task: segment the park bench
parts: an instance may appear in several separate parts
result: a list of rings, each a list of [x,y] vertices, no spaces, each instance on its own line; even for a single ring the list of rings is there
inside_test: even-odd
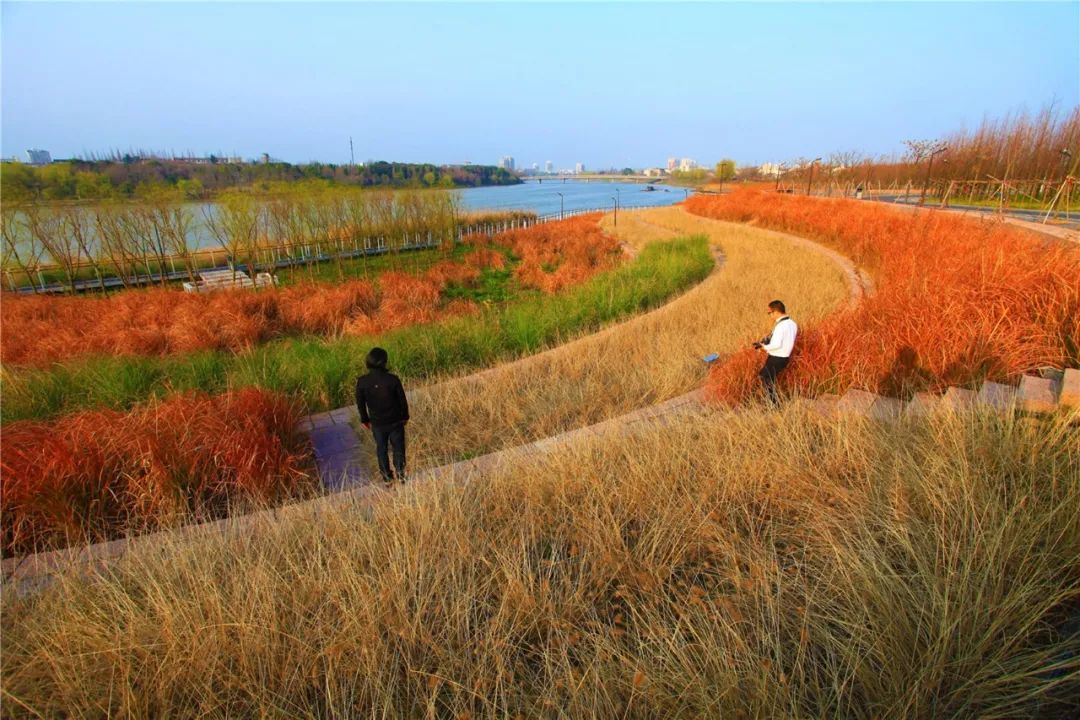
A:
[[[257,274],[254,280],[244,271],[225,270],[200,271],[198,281],[182,283],[185,291],[198,293],[224,289],[249,288],[272,286],[276,284],[276,279],[273,275],[263,272]]]

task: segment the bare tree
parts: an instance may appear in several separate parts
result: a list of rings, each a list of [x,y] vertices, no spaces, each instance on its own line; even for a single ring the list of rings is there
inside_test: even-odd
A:
[[[44,249],[52,263],[60,269],[67,283],[69,291],[74,294],[76,290],[75,285],[81,257],[81,248],[72,235],[67,232],[67,225],[62,214],[49,207],[37,204],[29,204],[23,210],[29,235]]]
[[[216,205],[216,210],[204,211],[204,216],[211,232],[231,257],[231,267],[235,281],[237,265],[242,260],[250,269],[253,265],[261,217],[261,207],[248,193],[234,192],[221,195]]]
[[[100,253],[112,265],[124,288],[130,287],[132,280],[138,280],[138,265],[141,252],[136,241],[129,232],[131,224],[125,217],[128,209],[118,204],[101,204],[94,211],[95,228]]]
[[[193,220],[191,212],[187,207],[180,203],[158,202],[153,207],[153,212],[164,239],[164,246],[171,257],[180,259],[191,282],[195,280],[195,266],[193,254],[188,238]]]
[[[34,276],[39,267],[45,251],[37,241],[35,237],[27,231],[25,217],[22,206],[10,203],[0,204],[0,232],[3,244],[3,266],[6,272],[12,262],[26,278],[33,292],[38,291]],[[14,279],[10,279],[12,289],[15,289]]]
[[[100,250],[94,237],[93,218],[86,209],[76,206],[68,206],[63,209],[61,218],[64,233],[73,241],[94,272],[99,284],[99,288],[104,294],[105,290],[104,275],[101,260]]]

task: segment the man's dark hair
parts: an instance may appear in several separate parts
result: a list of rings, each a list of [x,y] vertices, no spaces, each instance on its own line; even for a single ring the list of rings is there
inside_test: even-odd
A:
[[[388,355],[387,351],[379,347],[375,347],[367,354],[365,363],[368,370],[373,369],[386,370],[388,359]]]
[[[779,312],[786,315],[786,310],[785,306],[783,302],[779,300],[774,300],[769,303],[768,307],[772,310]]]

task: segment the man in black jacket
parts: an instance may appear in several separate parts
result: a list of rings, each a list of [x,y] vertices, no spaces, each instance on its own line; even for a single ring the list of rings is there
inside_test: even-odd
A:
[[[375,442],[379,467],[384,483],[389,484],[393,482],[388,453],[388,444],[392,447],[394,456],[394,469],[399,482],[405,482],[405,425],[410,418],[406,396],[399,378],[387,371],[388,354],[383,348],[375,347],[366,356],[366,366],[369,372],[357,379],[355,396],[360,418],[364,426],[372,431]]]

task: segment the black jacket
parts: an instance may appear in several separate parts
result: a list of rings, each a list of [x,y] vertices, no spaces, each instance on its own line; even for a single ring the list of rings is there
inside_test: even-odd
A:
[[[389,426],[409,420],[408,404],[402,384],[397,376],[384,370],[372,370],[357,379],[355,397],[361,421],[365,423],[369,422],[376,426]]]

